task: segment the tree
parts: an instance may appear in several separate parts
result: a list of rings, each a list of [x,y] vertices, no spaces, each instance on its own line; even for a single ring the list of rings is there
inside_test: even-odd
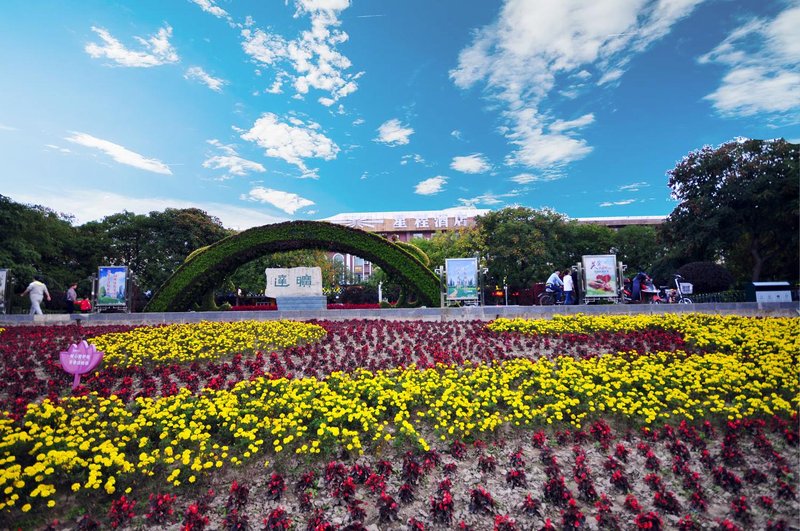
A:
[[[613,229],[602,225],[582,223],[572,220],[565,227],[566,232],[565,257],[557,263],[563,263],[565,267],[580,262],[583,255],[594,255],[613,254],[615,239],[615,234]]]
[[[180,209],[168,208],[162,212],[154,211],[146,215],[135,214],[127,211],[108,216],[99,222],[90,222],[78,228],[85,241],[93,242],[91,255],[84,258],[94,263],[94,267],[101,265],[123,265],[129,267],[140,289],[155,291],[194,250],[215,242],[231,234],[230,230],[224,228],[219,219],[197,208]]]
[[[71,281],[78,281],[89,275],[88,270],[80,258],[83,243],[71,223],[71,217],[41,206],[26,205],[14,202],[10,198],[0,195],[0,267],[9,269],[14,279],[11,292],[21,291],[30,281],[34,274],[41,275],[51,291],[65,291]]]
[[[680,202],[662,227],[665,240],[685,262],[702,261],[721,261],[741,279],[748,277],[754,281],[767,278],[797,281],[799,273],[798,252],[800,225],[798,145],[789,143],[782,139],[765,141],[761,140],[735,139],[716,148],[707,146],[688,154],[668,174],[673,197]]]
[[[654,265],[665,255],[665,248],[659,237],[657,229],[652,226],[639,226],[633,225],[620,228],[614,235],[614,246],[613,250],[619,261],[629,266],[629,270],[652,272]]]
[[[524,207],[509,207],[477,218],[477,226],[484,240],[489,272],[489,283],[503,285],[504,281],[512,289],[528,288],[534,282],[543,282],[555,270],[566,266],[568,241],[565,216],[546,209],[539,211]]]
[[[434,270],[438,267],[444,266],[446,258],[458,258],[471,257],[477,254],[483,254],[484,246],[482,233],[476,228],[465,228],[457,230],[436,233],[428,240],[417,237],[410,242],[421,249],[430,259],[429,267]]]

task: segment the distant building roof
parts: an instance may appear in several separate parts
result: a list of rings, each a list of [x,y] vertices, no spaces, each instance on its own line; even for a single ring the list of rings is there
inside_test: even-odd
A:
[[[579,223],[603,225],[610,227],[617,227],[633,225],[641,226],[642,225],[659,225],[664,223],[667,217],[665,214],[661,216],[628,216],[606,217],[596,217],[572,218]]]
[[[342,213],[319,220],[323,221],[371,231],[384,232],[393,232],[399,230],[415,230],[424,226],[417,223],[398,223],[398,220],[439,220],[452,218],[452,223],[433,224],[425,224],[424,228],[446,228],[464,226],[463,220],[473,220],[477,217],[490,213],[491,209],[480,209],[469,207],[456,207],[441,210]],[[665,222],[667,216],[631,216],[571,218],[579,223],[603,225],[614,228],[632,225],[659,225]]]
[[[400,217],[409,218],[432,218],[446,214],[449,216],[475,217],[492,212],[488,209],[481,209],[465,207],[455,207],[441,210],[414,211],[374,212],[348,213],[341,213],[321,220],[321,221],[332,222],[350,221],[356,219],[364,219],[375,220],[392,219]]]
[[[364,230],[384,233],[395,232],[418,231],[422,229],[430,231],[453,228],[473,226],[475,217],[488,213],[491,210],[464,207],[430,211],[363,212],[359,213],[343,213],[320,220]]]

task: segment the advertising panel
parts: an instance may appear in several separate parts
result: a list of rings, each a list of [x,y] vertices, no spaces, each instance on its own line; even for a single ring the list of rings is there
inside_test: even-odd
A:
[[[6,289],[7,273],[7,269],[0,269],[0,313],[5,313],[5,309],[6,303],[5,299]]]
[[[585,297],[614,298],[618,296],[617,288],[618,284],[616,255],[588,255],[582,257],[582,261],[585,278]]]
[[[283,297],[322,296],[322,279],[320,267],[298,267],[294,268],[269,268],[265,269],[266,281],[265,295],[269,297],[276,298]]]
[[[451,301],[460,300],[479,300],[478,275],[478,258],[456,258],[454,259],[446,259],[447,300]]]
[[[100,266],[98,272],[97,307],[121,306],[125,306],[127,297],[126,288],[128,268],[123,266]]]

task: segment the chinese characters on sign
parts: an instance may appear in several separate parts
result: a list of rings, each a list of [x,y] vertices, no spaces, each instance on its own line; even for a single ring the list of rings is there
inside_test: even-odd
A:
[[[89,344],[84,340],[77,344],[73,344],[65,351],[60,352],[59,357],[61,365],[65,372],[73,375],[73,389],[77,388],[80,384],[80,379],[81,375],[86,374],[94,370],[103,359],[103,352],[96,350],[95,346]]]
[[[317,267],[299,267],[295,268],[269,268],[265,269],[266,281],[265,295],[272,298],[285,297],[312,296],[322,296],[322,285],[321,268]]]
[[[615,255],[588,255],[582,257],[583,266],[585,278],[585,293],[586,297],[599,297],[612,298],[617,296],[617,263]]]

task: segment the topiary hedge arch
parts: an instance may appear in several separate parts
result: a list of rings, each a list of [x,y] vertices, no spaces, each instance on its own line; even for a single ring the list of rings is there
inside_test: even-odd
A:
[[[324,222],[306,221],[293,221],[253,228],[225,238],[190,256],[158,290],[143,310],[149,312],[186,311],[195,302],[199,301],[205,293],[219,285],[227,275],[249,261],[269,253],[303,249],[316,249],[354,254],[379,266],[389,275],[415,293],[420,304],[430,306],[439,305],[439,278],[412,254],[380,236],[360,230]]]

